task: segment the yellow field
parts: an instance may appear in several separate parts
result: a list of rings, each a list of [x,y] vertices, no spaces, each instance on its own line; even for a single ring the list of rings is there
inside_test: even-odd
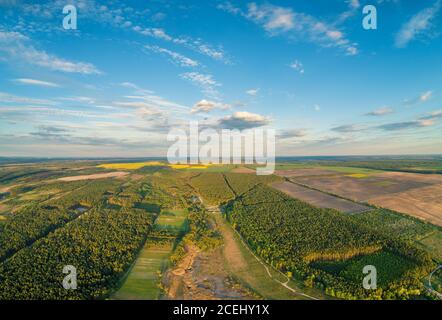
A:
[[[356,174],[352,174],[348,175],[349,177],[356,178],[365,178],[369,176],[367,174],[359,173],[354,173]]]
[[[148,162],[130,163],[119,163],[103,164],[98,166],[98,167],[108,169],[123,169],[134,170],[139,169],[143,167],[150,166],[160,166],[165,165],[164,163],[157,161],[152,161]]]
[[[171,168],[176,169],[189,169],[187,168],[196,169],[207,169],[208,167],[208,165],[194,165],[180,164],[177,164],[173,165],[169,165]]]

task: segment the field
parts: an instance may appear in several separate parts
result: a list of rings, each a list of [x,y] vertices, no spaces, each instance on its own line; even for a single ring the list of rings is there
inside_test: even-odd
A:
[[[162,291],[160,287],[161,273],[167,269],[169,261],[169,257],[172,251],[172,244],[146,244],[139,254],[134,266],[130,269],[130,273],[125,280],[123,285],[112,297],[113,299],[124,300],[153,300],[158,299],[161,295]]]
[[[334,196],[315,190],[310,189],[296,184],[288,181],[271,184],[276,189],[281,191],[292,197],[303,201],[313,205],[313,206],[321,208],[329,208],[337,210],[344,213],[355,214],[372,210],[371,208],[351,201]]]
[[[187,212],[184,210],[169,210],[165,209],[167,210],[163,210],[156,220],[155,223],[155,230],[173,230],[178,233],[185,232],[187,225]]]
[[[352,173],[350,174],[341,167],[331,167],[325,171],[324,168],[294,169],[277,171],[277,174],[286,177],[299,184],[321,191],[358,202],[362,202],[408,214],[436,224],[442,226],[442,203],[438,195],[442,193],[442,176],[438,175],[429,175],[412,173],[394,172],[385,172],[373,171],[370,169],[362,169],[359,173],[357,168],[352,168]]]
[[[118,170],[133,170],[148,169],[152,167],[157,168],[168,168],[190,172],[228,172],[235,169],[241,167],[237,165],[205,164],[170,164],[165,161],[149,161],[147,162],[140,162],[118,163],[109,163],[101,164],[96,167],[100,168]]]
[[[441,226],[442,226],[442,184],[428,186],[397,193],[390,195],[383,195],[369,199],[369,203],[382,207],[388,208],[396,211],[403,212]]]
[[[286,163],[279,165],[275,175],[257,176],[251,165],[222,165],[175,167],[159,161],[72,161],[9,164],[0,167],[0,299],[236,299],[403,299],[428,298],[424,285],[429,270],[442,262],[442,229],[438,225],[441,175],[382,171],[377,168],[360,168],[345,164]],[[366,293],[361,287],[361,269],[366,263],[377,265],[381,290]],[[60,284],[65,275],[60,271],[67,264],[77,267],[79,289],[74,291],[64,290]]]
[[[61,181],[65,181],[69,182],[72,181],[91,180],[102,179],[106,178],[123,177],[129,173],[123,172],[111,172],[109,173],[104,173],[88,175],[73,176],[60,178],[57,180]]]

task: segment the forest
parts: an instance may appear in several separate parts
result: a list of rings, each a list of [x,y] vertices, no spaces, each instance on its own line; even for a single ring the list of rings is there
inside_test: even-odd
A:
[[[320,209],[287,196],[264,185],[260,184],[247,193],[225,205],[225,215],[234,228],[244,237],[249,245],[268,263],[291,276],[302,279],[307,286],[319,287],[332,296],[348,299],[405,299],[421,295],[424,289],[420,279],[425,276],[434,265],[429,254],[405,242],[369,228],[351,217],[331,209]],[[382,281],[376,291],[365,291],[361,285],[363,276],[362,267],[366,264],[376,264],[380,273],[389,274],[389,281]],[[391,273],[391,268],[397,269],[397,273]],[[345,267],[338,268],[341,263],[346,263]],[[330,273],[330,268],[335,271]]]

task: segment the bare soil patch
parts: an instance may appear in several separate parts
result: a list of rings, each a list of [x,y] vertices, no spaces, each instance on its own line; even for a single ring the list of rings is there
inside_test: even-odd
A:
[[[396,180],[393,176],[389,177],[370,176],[362,179],[342,175],[338,176],[317,177],[303,177],[293,178],[294,181],[313,188],[329,193],[335,194],[352,200],[365,202],[372,198],[389,194],[397,193],[428,186],[429,184],[424,181],[410,180]]]
[[[114,177],[118,178],[123,177],[129,174],[128,172],[121,172],[117,171],[119,172],[99,173],[100,174],[82,175],[77,176],[63,177],[56,180],[68,182],[84,180],[91,180],[109,178],[114,178]]]
[[[199,300],[241,299],[255,299],[256,297],[246,289],[234,281],[223,267],[223,258],[222,247],[209,252],[202,252],[192,244],[186,247],[187,253],[177,267],[168,272],[165,278],[166,289],[166,294],[168,299]]]
[[[376,197],[369,200],[369,203],[400,212],[405,213],[437,225],[442,226],[442,184],[437,185],[433,185],[403,192]]]
[[[318,174],[309,176],[296,174],[297,170],[285,170],[288,171],[294,171],[293,175],[285,172],[286,176],[291,176],[290,180],[309,187],[345,198],[361,202],[366,202],[377,206],[386,208],[414,216],[438,225],[442,225],[442,175],[434,174],[405,173],[401,172],[385,172],[372,174],[363,178],[357,178],[346,175],[339,174],[331,175],[322,175]],[[330,198],[321,196],[312,192],[308,192],[299,187],[289,187],[282,185],[279,189],[294,197],[320,207],[322,205],[326,207],[331,207],[342,211],[345,207],[340,209],[330,204],[335,202]],[[305,169],[313,173],[315,169]],[[318,173],[324,170],[317,170]]]
[[[340,198],[315,190],[313,190],[287,181],[285,182],[280,182],[272,184],[273,187],[283,192],[292,197],[308,203],[314,206],[321,208],[328,208],[335,209],[341,212],[346,213],[359,213],[368,211],[371,208],[345,199]]]

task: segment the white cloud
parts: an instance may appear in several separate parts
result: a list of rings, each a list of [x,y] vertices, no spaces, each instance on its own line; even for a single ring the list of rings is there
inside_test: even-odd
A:
[[[249,18],[254,19],[260,20],[267,16],[264,23],[264,28],[270,32],[284,30],[291,30],[294,26],[294,14],[292,10],[280,7],[274,7],[271,9],[263,11],[255,4],[253,3],[249,5],[249,9],[248,14]]]
[[[229,116],[223,118],[218,121],[219,126],[223,128],[232,129],[237,129],[241,130],[264,126],[270,124],[270,119],[267,117],[261,115],[242,111],[244,112],[236,112]]]
[[[383,107],[367,113],[364,115],[371,116],[382,116],[393,113],[393,109],[388,107]]]
[[[430,99],[432,95],[432,91],[428,91],[424,93],[420,96],[420,101],[424,102],[429,100]]]
[[[300,12],[296,12],[291,8],[267,4],[248,3],[246,11],[227,2],[226,4],[217,6],[218,8],[235,15],[239,15],[263,27],[270,36],[281,35],[285,35],[292,39],[302,39],[314,43],[323,47],[336,47],[341,49],[348,55],[356,55],[358,52],[357,43],[353,43],[348,40],[343,32],[335,27],[333,23],[328,23],[321,21],[310,15]],[[349,7],[356,6],[358,2],[352,1]]]
[[[136,84],[129,82],[123,82],[119,84],[122,86],[128,88],[136,89],[140,89]]]
[[[157,28],[141,28],[140,26],[137,26],[133,27],[133,30],[143,35],[156,38],[161,39],[168,41],[172,41],[173,39],[173,37],[172,37],[166,33],[163,29]]]
[[[28,104],[49,105],[53,105],[54,103],[55,102],[49,100],[43,99],[37,99],[25,97],[17,96],[6,93],[0,92],[0,102],[7,103],[19,103]]]
[[[336,127],[332,128],[331,130],[336,132],[345,133],[349,133],[358,132],[364,130],[364,128],[354,124],[351,124],[347,125],[343,125]]]
[[[52,70],[72,73],[93,74],[99,74],[100,72],[95,66],[89,63],[69,61],[47,53],[44,51],[34,48],[29,42],[28,38],[16,32],[8,32],[0,31],[0,52],[2,51],[6,53],[10,59],[17,59],[33,65],[44,67]]]
[[[404,104],[410,106],[417,104],[426,102],[430,100],[432,96],[433,92],[431,91],[428,91],[424,92],[419,96],[412,99],[408,99],[404,100]]]
[[[377,128],[387,131],[409,130],[410,129],[423,128],[431,126],[432,126],[436,123],[431,119],[424,119],[420,120],[406,121],[402,122],[390,123],[378,126]]]
[[[215,87],[218,87],[222,85],[216,81],[211,74],[204,74],[197,72],[188,72],[180,75],[182,78],[191,82],[197,86],[202,89],[203,93],[210,97],[217,97],[219,94]]]
[[[75,102],[82,103],[93,104],[97,101],[94,98],[82,96],[75,96],[71,97],[64,97],[58,98],[58,100]],[[106,106],[94,106],[103,108]]]
[[[146,36],[152,37],[175,43],[175,44],[184,46],[203,55],[205,55],[216,60],[222,61],[228,63],[229,61],[226,56],[224,52],[221,48],[214,48],[210,45],[204,42],[200,39],[193,39],[189,37],[174,37],[166,33],[166,31],[162,29],[156,28],[143,28],[139,26],[133,26],[132,30]]]
[[[294,62],[290,64],[290,67],[297,71],[301,74],[304,74],[305,71],[303,65],[300,61],[296,60]]]
[[[129,101],[117,101],[113,103],[114,106],[121,107],[138,108],[140,109],[145,108],[159,110],[164,113],[170,113],[168,112],[179,113],[188,113],[190,108],[186,106],[180,104],[169,100],[155,94],[153,91],[141,88],[137,85],[133,83],[129,82],[124,82],[119,84],[125,88],[134,89],[133,94],[124,96]]]
[[[169,56],[173,62],[181,66],[186,67],[196,67],[200,64],[198,62],[183,55],[179,53],[157,46],[150,46],[146,45],[145,48],[154,52],[165,54]]]
[[[354,9],[358,9],[360,7],[360,3],[359,0],[350,0],[348,1],[347,1],[349,5],[350,8]]]
[[[348,9],[340,15],[337,21],[337,24],[340,24],[344,22],[351,17],[355,16],[357,13],[361,5],[359,0],[349,0],[347,1]]]
[[[247,94],[251,96],[257,96],[257,95],[259,91],[259,89],[249,89],[251,90],[247,90],[246,93]]]
[[[283,130],[278,134],[278,138],[282,140],[297,138],[301,138],[306,136],[307,135],[307,131],[304,129],[286,129],[288,130]]]
[[[14,81],[23,84],[40,86],[47,87],[59,87],[59,85],[55,83],[51,82],[33,79],[25,78],[20,78],[12,80]]]
[[[408,21],[404,24],[396,35],[395,42],[395,46],[399,48],[403,48],[407,46],[409,42],[413,41],[417,36],[422,35],[433,27],[432,21],[436,16],[441,8],[442,0],[437,0],[431,7],[423,9],[415,15]]]
[[[314,106],[314,110],[318,112],[321,110],[320,106],[316,104]]]
[[[191,110],[192,113],[207,113],[213,110],[213,109],[217,109],[226,110],[231,108],[231,106],[230,105],[203,99],[196,103]]]

